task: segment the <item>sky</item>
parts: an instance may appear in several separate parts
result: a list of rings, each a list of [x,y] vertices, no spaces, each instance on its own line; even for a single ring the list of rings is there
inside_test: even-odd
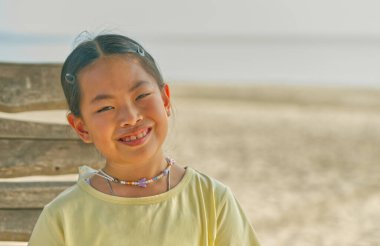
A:
[[[268,35],[335,35],[380,36],[380,16],[377,12],[380,8],[380,1],[374,0],[235,0],[194,0],[190,1],[172,0],[149,1],[145,0],[133,1],[129,0],[97,1],[83,1],[68,0],[64,1],[34,0],[0,0],[0,32],[6,33],[29,34],[56,34],[73,36],[85,30],[97,31],[108,30],[121,30],[138,35],[142,34],[151,35],[176,34],[221,34]]]
[[[121,33],[138,41],[153,54],[168,78],[173,80],[246,81],[296,81],[318,83],[327,83],[380,85],[380,75],[376,65],[380,63],[380,1],[376,0],[193,0],[109,0],[105,1],[73,0],[58,1],[44,0],[0,0],[0,62],[63,62],[78,41],[78,35],[84,31],[96,34],[103,32]]]

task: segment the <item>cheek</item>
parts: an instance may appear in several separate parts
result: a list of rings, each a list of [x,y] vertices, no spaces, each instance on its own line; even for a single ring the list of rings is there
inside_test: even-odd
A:
[[[167,114],[163,104],[161,101],[158,101],[153,104],[147,107],[147,111],[149,111],[149,115],[154,116],[154,118],[158,121],[166,121],[167,119]]]
[[[161,112],[165,111],[165,106],[163,101],[161,97],[161,94],[157,93],[154,97],[151,98],[151,100],[147,100],[144,106],[147,110],[151,110],[154,111],[159,114],[159,113],[163,113]]]
[[[107,118],[109,117],[104,116],[100,117],[93,117],[91,121],[90,120],[91,124],[89,126],[89,130],[91,135],[94,137],[98,136],[99,135],[101,136],[111,130],[110,123],[109,125],[110,119]]]
[[[167,130],[168,126],[168,118],[167,113],[164,107],[162,100],[156,100],[154,101],[148,105],[146,105],[145,112],[145,116],[150,118],[154,121],[156,122],[157,126],[160,130],[160,132],[164,135],[166,135]]]

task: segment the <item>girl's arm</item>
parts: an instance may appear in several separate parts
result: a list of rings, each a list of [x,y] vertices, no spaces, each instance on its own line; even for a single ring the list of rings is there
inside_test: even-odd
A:
[[[59,226],[59,222],[56,216],[51,216],[46,208],[44,208],[33,230],[28,246],[64,246],[64,239],[63,235],[62,230]]]
[[[220,246],[230,246],[234,245],[245,246],[258,246],[260,245],[257,239],[254,231],[242,209],[240,205],[228,187],[221,205],[221,208],[217,215],[217,233],[215,243],[215,245]]]

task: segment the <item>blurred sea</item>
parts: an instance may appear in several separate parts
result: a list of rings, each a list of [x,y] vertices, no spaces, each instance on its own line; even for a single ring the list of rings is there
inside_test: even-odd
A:
[[[185,82],[212,83],[239,83],[310,84],[376,87],[380,86],[380,39],[360,38],[284,37],[219,36],[203,36],[199,35],[189,36],[147,36],[141,35],[133,38],[141,40],[146,49],[156,58],[166,80],[177,83]],[[8,35],[0,33],[0,61],[7,62],[43,63],[47,62],[62,63],[73,47],[73,40],[65,36]]]

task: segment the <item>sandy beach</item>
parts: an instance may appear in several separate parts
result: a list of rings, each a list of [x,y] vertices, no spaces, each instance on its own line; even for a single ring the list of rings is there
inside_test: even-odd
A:
[[[174,123],[172,140],[168,147],[169,152],[175,152],[179,161],[193,166],[223,181],[232,188],[252,222],[263,245],[353,245],[380,245],[380,168],[379,164],[380,154],[380,118],[379,111],[380,91],[354,89],[301,87],[275,88],[231,89],[231,100],[216,97],[212,100],[208,99],[179,99],[174,102],[178,110]],[[260,93],[264,98],[258,100],[255,93]],[[269,94],[276,98],[271,100]]]
[[[174,86],[172,91],[174,112],[165,149],[168,154],[176,159],[178,164],[193,167],[220,180],[231,187],[253,225],[262,244],[266,246],[331,246],[342,245],[349,246],[380,245],[380,150],[380,90],[373,89],[287,86],[249,86],[243,87],[209,86],[183,86]],[[40,112],[49,122],[49,117],[56,122],[64,123],[65,111]],[[14,114],[13,117],[33,119],[34,115],[26,114]],[[9,117],[3,113],[0,117]]]

